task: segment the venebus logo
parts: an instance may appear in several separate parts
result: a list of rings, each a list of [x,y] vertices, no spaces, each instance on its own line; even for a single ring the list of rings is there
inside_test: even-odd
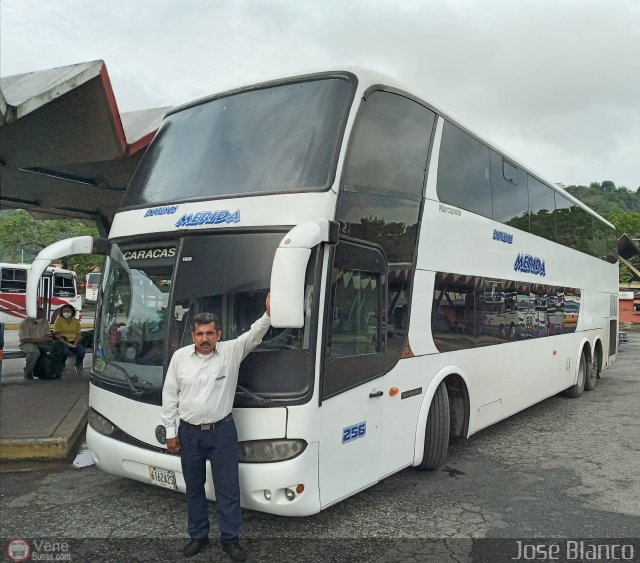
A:
[[[7,553],[9,557],[12,561],[20,562],[26,560],[29,556],[31,552],[31,548],[29,542],[25,539],[21,538],[17,538],[10,541],[7,546]]]

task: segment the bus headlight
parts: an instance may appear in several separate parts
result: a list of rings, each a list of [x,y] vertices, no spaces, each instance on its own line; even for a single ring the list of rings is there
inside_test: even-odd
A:
[[[298,439],[281,439],[277,440],[262,440],[239,442],[239,461],[243,463],[264,463],[281,461],[294,458],[301,454],[305,449],[307,444],[304,440]]]
[[[116,428],[111,422],[96,411],[90,407],[88,414],[88,423],[93,429],[102,434],[108,436],[115,432]]]

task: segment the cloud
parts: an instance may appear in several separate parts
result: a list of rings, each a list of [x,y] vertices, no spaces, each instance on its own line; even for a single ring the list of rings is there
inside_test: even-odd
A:
[[[640,128],[640,72],[640,3],[634,0],[558,0],[550,3],[537,0],[399,0],[325,0],[321,2],[278,0],[192,0],[188,3],[166,0],[112,1],[108,3],[90,3],[79,0],[61,0],[45,3],[34,0],[4,0],[0,6],[2,76],[100,58],[106,61],[121,111],[177,104],[241,84],[259,81],[297,70],[358,64],[393,75],[425,94],[431,101],[456,115],[482,135],[492,139],[554,181],[583,184],[607,178],[634,188],[640,185]]]

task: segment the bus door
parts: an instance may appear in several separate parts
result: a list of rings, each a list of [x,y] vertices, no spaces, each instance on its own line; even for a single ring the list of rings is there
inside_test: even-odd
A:
[[[379,372],[385,345],[383,337],[386,263],[383,255],[377,248],[341,241],[336,249],[330,284],[326,333],[327,337],[323,369],[319,463],[320,502],[323,507],[373,483],[379,478],[379,458],[381,434],[384,374]]]

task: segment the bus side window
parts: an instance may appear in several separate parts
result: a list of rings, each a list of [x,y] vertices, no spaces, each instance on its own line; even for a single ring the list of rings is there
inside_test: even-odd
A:
[[[379,351],[379,324],[380,284],[379,275],[374,273],[355,270],[340,270],[335,271],[336,277],[334,288],[334,305],[331,326],[329,346],[330,357],[334,358],[348,356],[355,356],[361,354],[375,353]]]
[[[386,261],[380,249],[367,245],[347,242],[343,239],[339,243],[335,253],[331,284],[330,309],[327,330],[327,340],[323,384],[323,398],[327,398],[380,376],[384,366],[383,357],[386,341]]]
[[[453,205],[490,218],[492,217],[492,199],[490,177],[490,151],[488,147],[461,129],[447,121],[444,125],[441,143],[437,183],[437,193],[441,202]]]
[[[27,273],[25,269],[10,268],[2,267],[2,274],[0,282],[0,291],[8,293],[26,293],[26,277]]]
[[[57,297],[75,297],[76,293],[75,291],[74,280],[71,275],[55,274],[54,279],[53,295]]]

